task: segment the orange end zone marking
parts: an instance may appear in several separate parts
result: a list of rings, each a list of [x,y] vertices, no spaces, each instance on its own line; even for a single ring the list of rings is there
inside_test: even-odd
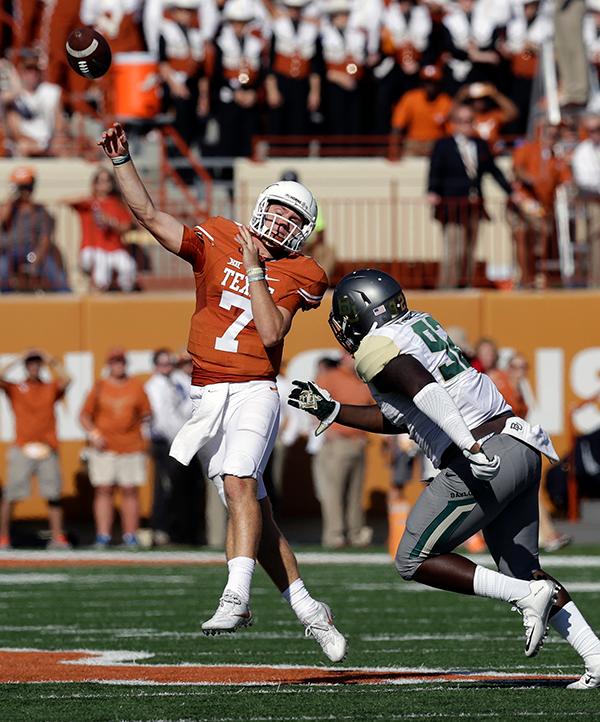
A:
[[[567,682],[576,678],[562,675],[551,675],[484,673],[448,673],[436,671],[397,669],[300,667],[288,666],[183,665],[143,664],[127,661],[132,659],[151,656],[138,653],[90,651],[60,651],[0,649],[0,683],[79,682],[166,684],[214,684],[218,685],[305,684],[321,685],[342,684],[380,684],[462,682],[480,682],[511,683],[544,681]]]

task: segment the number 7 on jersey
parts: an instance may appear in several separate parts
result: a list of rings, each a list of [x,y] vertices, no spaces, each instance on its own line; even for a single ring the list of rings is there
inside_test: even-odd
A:
[[[241,332],[253,319],[251,304],[250,299],[233,293],[225,289],[222,293],[219,306],[227,311],[233,308],[241,309],[242,313],[233,321],[222,336],[216,338],[214,346],[216,350],[232,353],[238,352],[239,342],[236,338]]]

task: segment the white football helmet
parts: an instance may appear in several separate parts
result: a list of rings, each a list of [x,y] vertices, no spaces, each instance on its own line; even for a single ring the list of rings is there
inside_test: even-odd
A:
[[[316,201],[309,189],[299,182],[291,181],[279,181],[269,186],[259,195],[250,220],[250,227],[256,234],[272,243],[279,245],[292,252],[297,252],[308,239],[315,228],[318,210]],[[269,212],[268,206],[275,203],[284,205],[300,214],[305,222],[300,226],[277,214]],[[292,226],[283,240],[277,234],[277,227],[284,221]]]

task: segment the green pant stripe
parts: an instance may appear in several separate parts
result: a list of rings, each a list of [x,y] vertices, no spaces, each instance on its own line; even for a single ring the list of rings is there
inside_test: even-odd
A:
[[[427,527],[421,535],[416,545],[410,553],[411,558],[426,556],[430,554],[435,545],[448,538],[465,515],[470,513],[476,504],[472,499],[462,499],[460,500],[452,500],[447,505],[433,520]]]

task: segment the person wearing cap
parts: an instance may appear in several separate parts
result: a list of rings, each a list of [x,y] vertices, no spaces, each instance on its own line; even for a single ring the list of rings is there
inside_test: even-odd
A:
[[[8,146],[14,156],[21,157],[29,157],[49,155],[53,154],[64,135],[64,123],[62,101],[62,91],[59,85],[45,81],[43,75],[39,60],[35,54],[30,51],[22,51],[17,61],[17,74],[11,77],[15,79],[11,86],[0,94],[0,104],[5,108],[5,125]]]
[[[534,81],[538,71],[539,55],[543,44],[552,39],[554,32],[552,18],[547,5],[543,6],[539,0],[523,0],[514,4],[512,16],[506,27],[506,39],[498,42],[496,46],[500,53],[510,65],[507,90],[508,95],[520,112],[519,117],[509,124],[506,130],[508,133],[522,135],[527,133]]]
[[[249,156],[251,152],[251,139],[259,130],[259,95],[264,79],[265,71],[263,60],[267,42],[260,32],[260,28],[253,21],[255,17],[254,3],[250,0],[228,0],[223,12],[223,23],[214,41],[215,59],[213,78],[213,90],[218,100],[217,118],[219,122],[221,141],[221,155],[228,157]]]
[[[54,221],[44,206],[35,202],[33,198],[36,176],[33,168],[22,166],[15,168],[11,175],[12,193],[8,200],[0,205],[0,291],[5,293],[17,290],[40,290],[66,292],[70,290],[59,251],[52,241]]]
[[[197,25],[200,0],[167,0],[164,5],[165,10],[159,24],[158,56],[159,62],[159,72],[163,82],[165,108],[172,108],[175,113],[174,127],[189,146],[200,138],[200,120],[207,117],[210,108],[209,93],[209,78],[211,71],[211,60],[208,50],[208,42],[203,32]]]
[[[37,478],[40,495],[47,500],[51,536],[48,549],[66,549],[71,548],[64,533],[61,499],[62,483],[56,428],[55,404],[63,398],[70,383],[70,378],[58,360],[41,350],[32,349],[17,357],[0,371],[0,388],[7,396],[14,414],[16,430],[14,444],[8,449],[6,480],[0,508],[0,549],[10,549],[10,521],[15,504],[29,496],[32,476]],[[24,365],[25,379],[17,382],[10,372],[20,365]],[[43,368],[51,374],[51,380],[45,380],[42,373]]]
[[[500,137],[501,129],[518,118],[519,111],[516,105],[493,85],[489,83],[474,83],[462,87],[455,96],[454,101],[456,105],[465,104],[470,105],[474,112],[474,125],[477,135],[495,149]]]
[[[319,22],[318,15],[310,0],[283,0],[282,5],[275,8],[273,14],[272,33],[268,72],[265,81],[266,100],[269,111],[269,133],[276,135],[306,135],[309,129],[310,115],[318,111],[321,103],[321,64],[319,44]]]
[[[364,76],[367,57],[367,36],[360,28],[351,26],[349,22],[352,6],[350,0],[326,0],[324,5],[325,15],[322,22],[320,39],[325,70],[325,83],[323,89],[324,106],[327,131],[332,134],[349,135],[358,135],[361,130],[361,81]]]
[[[114,513],[113,498],[116,487],[121,491],[121,525],[123,545],[137,548],[137,531],[139,524],[139,490],[146,482],[146,442],[142,434],[142,426],[151,418],[151,406],[140,379],[128,377],[126,354],[123,348],[112,348],[107,355],[108,376],[98,379],[89,393],[80,412],[80,422],[86,432],[88,440],[87,456],[89,477],[94,490],[94,514],[96,529],[96,547],[106,548],[111,542]]]
[[[404,149],[407,153],[422,154],[427,154],[434,142],[444,136],[446,122],[452,107],[452,99],[441,89],[442,73],[438,67],[433,65],[423,67],[419,74],[422,86],[406,93],[395,107],[392,117],[392,131],[398,140],[405,143]]]
[[[488,143],[475,135],[473,109],[466,105],[458,105],[453,108],[450,119],[450,134],[436,142],[432,150],[428,180],[428,199],[433,208],[435,218],[441,223],[443,234],[443,249],[437,288],[446,289],[456,288],[463,284],[470,288],[474,279],[475,253],[480,221],[487,218],[482,191],[482,179],[485,174],[491,174],[495,181],[508,195],[512,195],[512,187],[496,164]]]

